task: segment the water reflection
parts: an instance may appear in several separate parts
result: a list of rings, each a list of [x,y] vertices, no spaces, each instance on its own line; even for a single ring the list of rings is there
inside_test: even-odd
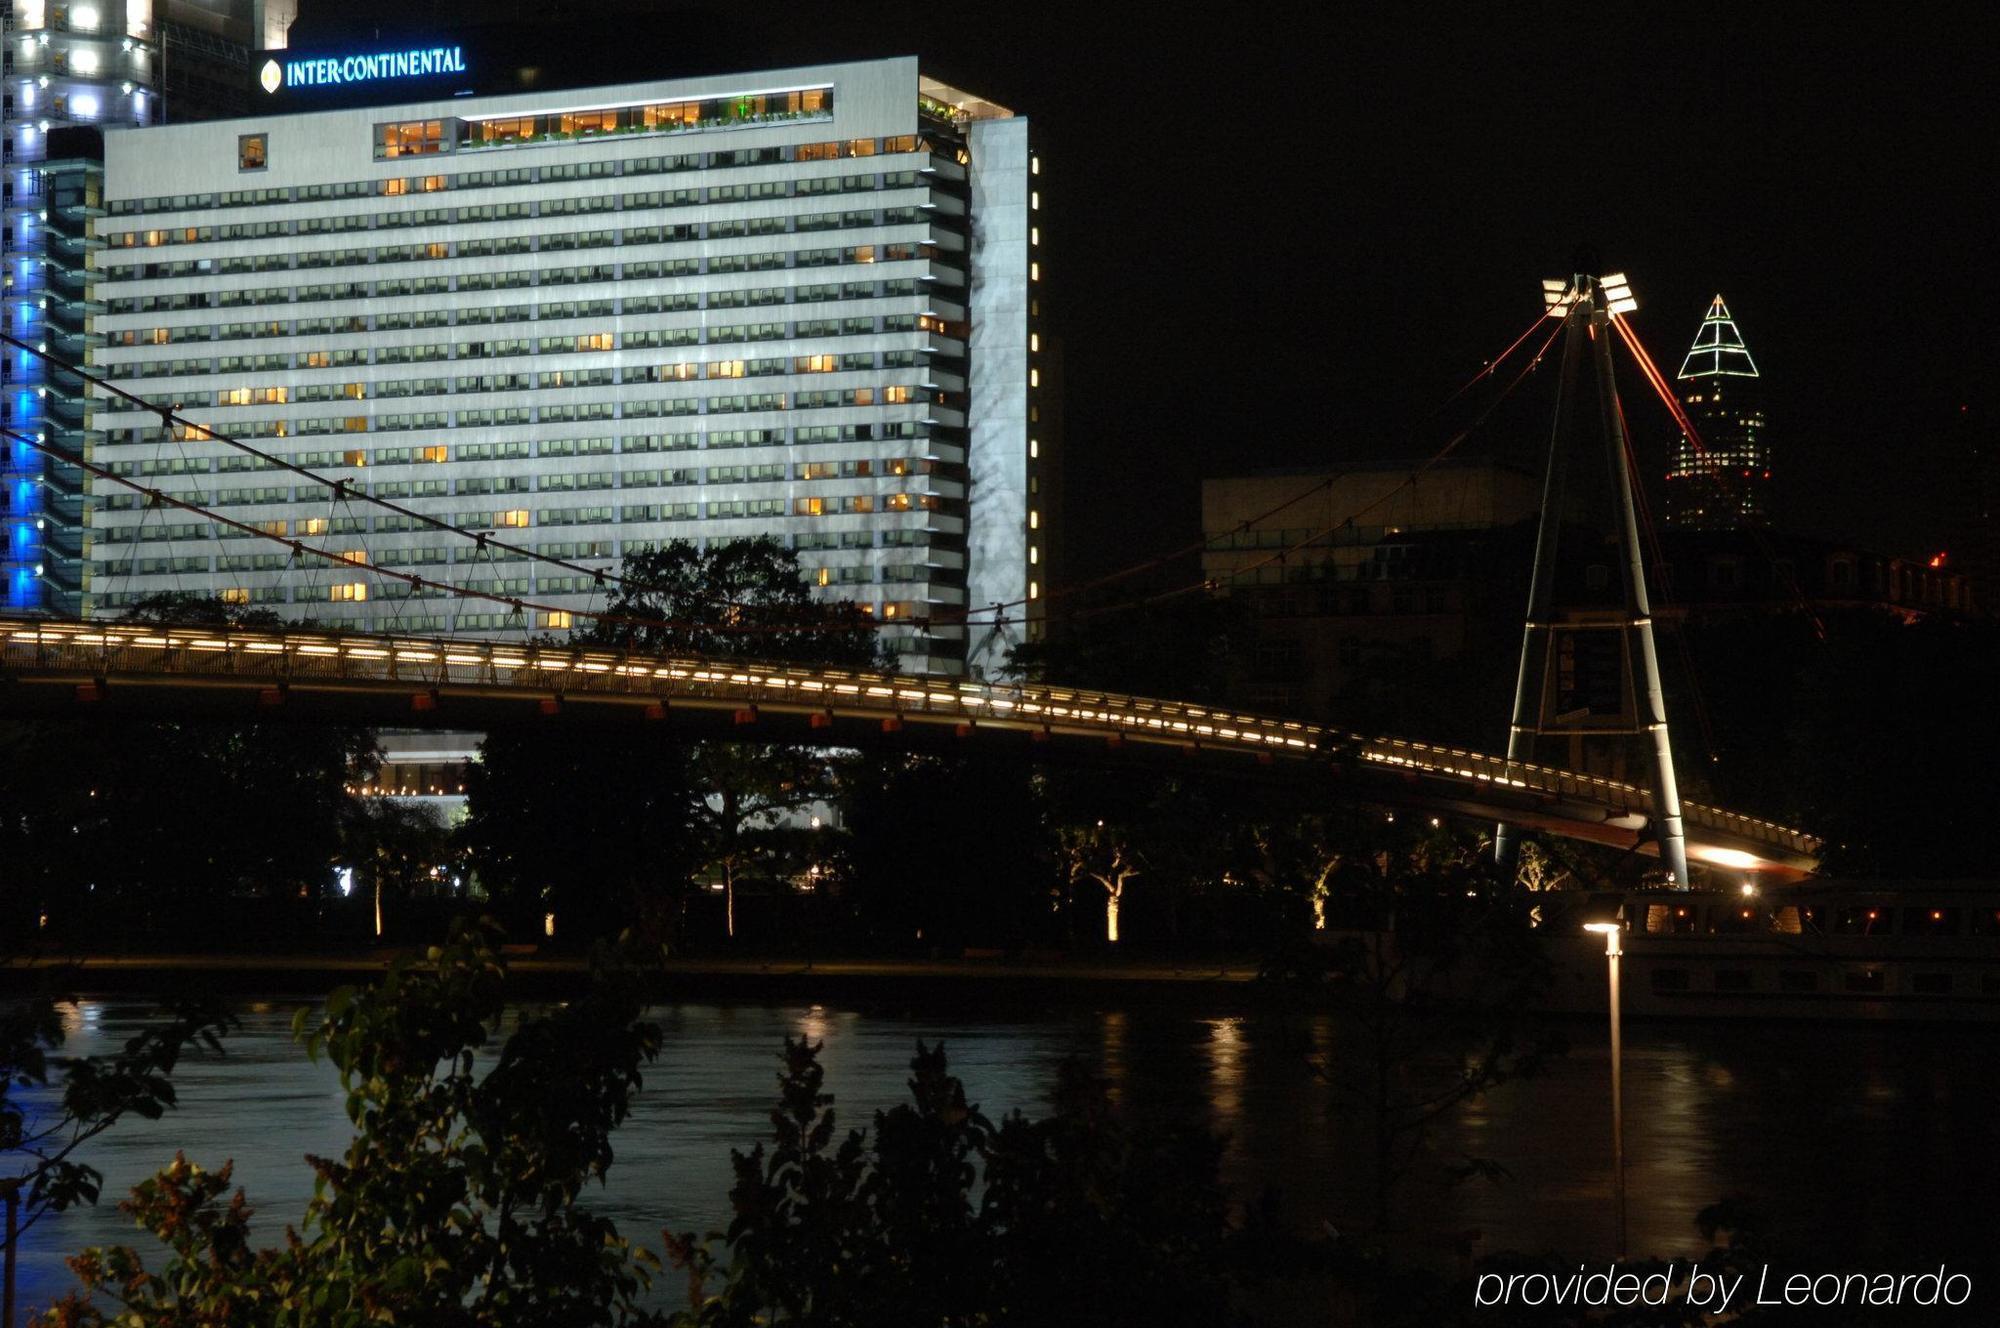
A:
[[[1342,1041],[1333,1020],[1274,1015],[1215,1017],[1145,1008],[971,1016],[895,1009],[742,1005],[679,1005],[654,1011],[665,1045],[623,1130],[607,1185],[587,1200],[649,1243],[660,1229],[707,1231],[727,1221],[731,1149],[746,1149],[767,1132],[786,1034],[825,1042],[826,1081],[843,1131],[904,1100],[916,1041],[945,1041],[952,1070],[988,1117],[1049,1110],[1063,1059],[1079,1056],[1107,1080],[1115,1101],[1133,1114],[1209,1127],[1229,1135],[1224,1174],[1239,1200],[1276,1185],[1294,1222],[1351,1226],[1370,1212],[1367,1125],[1312,1067],[1336,1064]],[[1726,1194],[1742,1195],[1765,1212],[1787,1245],[1828,1266],[1915,1267],[1980,1256],[1993,1237],[1992,1195],[2000,1177],[2000,1070],[1948,1030],[1676,1028],[1637,1024],[1627,1033],[1627,1120],[1633,1249],[1683,1258],[1703,1249],[1693,1214]],[[86,1245],[134,1239],[114,1200],[180,1150],[208,1166],[232,1159],[255,1208],[254,1237],[274,1243],[303,1210],[312,1184],[304,1153],[339,1153],[349,1133],[333,1071],[305,1060],[289,1040],[293,1002],[277,997],[249,1007],[225,1057],[192,1056],[176,1076],[183,1108],[159,1122],[128,1122],[93,1143],[88,1160],[106,1172],[105,1203],[37,1227],[24,1248],[24,1282],[35,1304],[70,1284],[59,1257]],[[1608,1052],[1594,1024],[1571,1027],[1572,1051],[1537,1077],[1504,1085],[1444,1120],[1397,1196],[1404,1220],[1433,1232],[1481,1231],[1480,1248],[1560,1249],[1581,1258],[1605,1254],[1610,1196]],[[73,1053],[112,1052],[156,1011],[86,1000],[62,1013]],[[1495,1161],[1505,1178],[1447,1184],[1443,1168],[1471,1156]]]

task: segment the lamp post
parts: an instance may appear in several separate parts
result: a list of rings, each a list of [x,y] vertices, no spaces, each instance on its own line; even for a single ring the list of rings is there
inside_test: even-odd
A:
[[[1585,923],[1585,930],[1604,935],[1608,968],[1614,1189],[1616,1216],[1616,1256],[1621,1260],[1626,1254],[1627,1210],[1623,1137],[1620,971],[1622,923],[1615,921]]]

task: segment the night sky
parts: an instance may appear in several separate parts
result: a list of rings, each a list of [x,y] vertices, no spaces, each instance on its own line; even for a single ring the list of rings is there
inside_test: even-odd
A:
[[[1713,292],[1724,293],[1764,374],[1784,525],[1908,553],[1941,547],[1961,477],[1952,460],[1959,407],[1992,412],[1995,331],[1990,270],[1993,144],[1984,56],[1963,28],[1903,6],[1855,18],[1839,7],[1770,5],[1330,5],[1312,8],[849,4],[734,9],[612,2],[628,54],[637,44],[661,77],[774,62],[916,52],[934,74],[1033,116],[1044,152],[1044,271],[1052,330],[1064,343],[1073,576],[1102,570],[1194,536],[1200,477],[1242,470],[1429,453],[1453,432],[1437,405],[1536,316],[1540,278],[1567,274],[1582,242],[1630,276],[1642,304],[1632,323],[1671,375]],[[1532,454],[1553,386],[1544,373],[1469,447]],[[1634,374],[1624,385],[1644,467],[1657,485],[1673,430]],[[396,12],[448,21],[459,4],[416,0]]]

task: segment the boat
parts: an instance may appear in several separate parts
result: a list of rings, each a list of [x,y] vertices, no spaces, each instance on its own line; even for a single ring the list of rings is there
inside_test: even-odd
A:
[[[1604,1012],[1609,1004],[1605,937],[1583,930],[1587,923],[1617,921],[1622,956],[1621,1005],[1628,1016],[1878,1021],[2000,1020],[2000,881],[1907,882],[1810,880],[1787,886],[1742,885],[1736,892],[1656,890],[1548,893],[1530,908],[1534,925],[1549,936],[1556,967],[1547,1002],[1555,1011]]]

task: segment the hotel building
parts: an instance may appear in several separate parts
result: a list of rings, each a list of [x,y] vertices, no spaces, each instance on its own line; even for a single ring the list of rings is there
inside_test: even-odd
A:
[[[204,427],[439,519],[597,569],[644,545],[775,535],[790,545],[823,595],[856,601],[884,620],[905,669],[989,674],[1033,627],[1046,574],[1040,484],[1054,444],[1039,431],[1038,174],[1024,117],[923,76],[914,57],[531,94],[453,97],[107,133],[91,362],[119,385],[196,422],[190,430],[113,398],[92,398],[87,433],[94,461],[288,539],[553,608],[524,613],[309,558],[97,482],[90,497],[85,608],[102,615],[161,590],[209,593],[294,616],[384,630],[510,633],[577,627],[604,596],[590,576],[478,547],[203,437]],[[273,59],[262,75],[293,106],[315,86],[462,76],[466,56],[432,49]]]

